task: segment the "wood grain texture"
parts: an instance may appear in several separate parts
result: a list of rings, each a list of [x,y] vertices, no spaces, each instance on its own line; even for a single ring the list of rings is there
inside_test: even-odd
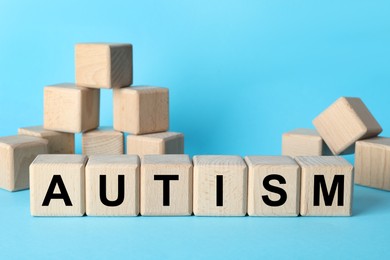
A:
[[[132,155],[93,155],[95,156],[90,156],[86,168],[86,213],[90,216],[137,216],[139,213],[139,206],[140,202],[139,187],[140,161],[138,156]],[[118,185],[119,175],[124,175],[124,195],[123,202],[117,206],[107,206],[102,203],[100,196],[100,175],[106,175],[106,198],[111,201],[118,199]]]
[[[287,156],[248,156],[244,158],[248,166],[248,216],[299,216],[300,196],[300,167],[293,159]],[[275,180],[268,182],[273,186],[283,189],[287,195],[287,200],[282,206],[270,206],[263,202],[263,196],[268,196],[269,200],[276,201],[281,200],[281,196],[277,193],[271,192],[266,189],[263,184],[265,178],[271,175],[278,175],[283,177],[285,181],[284,185]]]
[[[29,188],[29,166],[37,155],[47,153],[48,145],[48,141],[41,138],[29,136],[9,136],[7,137],[0,137],[0,188],[10,191],[15,191]]]
[[[123,133],[113,130],[109,128],[100,128],[95,130],[89,131],[82,134],[82,153],[88,155],[108,155],[123,154],[124,146],[124,140]]]
[[[132,85],[133,77],[132,52],[132,44],[119,44],[97,43],[85,43],[83,44],[76,44],[75,49],[75,66],[76,82],[78,85],[90,88],[118,88]]]
[[[192,215],[192,201],[193,169],[192,162],[188,155],[146,155],[142,158],[141,169],[141,215],[154,216],[171,216]],[[169,205],[164,205],[163,200],[163,180],[155,180],[154,177],[160,175],[177,175],[178,180],[173,180],[169,181]]]
[[[36,216],[81,216],[85,214],[85,166],[87,161],[87,157],[82,155],[61,155],[55,154],[53,155],[39,155],[30,166],[30,205],[31,215]],[[42,206],[42,205],[50,184],[54,175],[60,175],[62,179],[72,204],[72,206],[66,206],[63,199],[51,199],[49,206]],[[57,184],[55,191],[56,194],[60,191]]]
[[[147,154],[184,154],[184,136],[182,133],[172,132],[163,132],[161,133],[150,134],[142,135],[127,135],[127,154],[136,154],[140,156],[140,157]]]
[[[76,133],[83,132],[97,128],[99,125],[100,93],[100,89],[90,89],[77,86],[71,83],[66,83],[55,85],[44,87],[44,129],[70,133]]]
[[[114,89],[113,97],[114,113],[114,129],[118,131],[131,133],[134,134],[144,134],[167,131],[169,127],[169,93],[168,88],[140,86],[135,87],[129,87],[118,89]]]
[[[382,132],[382,128],[364,104],[360,98],[341,97],[329,107],[313,120],[313,122],[318,132],[335,155],[340,154],[352,146],[358,140],[376,136]]]
[[[380,137],[358,141],[356,144],[355,163],[355,183],[362,185],[376,188],[390,191],[390,138]]]
[[[24,127],[18,129],[18,135],[25,135],[39,137],[48,140],[48,154],[73,154],[75,151],[75,145],[74,134],[70,133],[66,133],[48,130],[44,129],[43,126],[34,126],[30,127]]]
[[[238,156],[216,155],[202,155],[193,157],[194,170],[193,203],[193,211],[195,215],[202,216],[243,216],[246,214],[247,206],[247,167],[242,158]],[[223,206],[217,206],[217,175],[223,175]]]
[[[352,215],[353,180],[353,166],[343,158],[338,156],[303,156],[294,158],[301,167],[301,193],[300,214],[303,216],[348,216]],[[340,175],[344,176],[344,184],[343,205],[338,205],[338,200],[339,184],[331,205],[326,206],[324,200],[324,192],[330,193],[331,191],[332,184],[336,175]],[[319,198],[320,198],[318,207],[314,205],[314,195],[315,197],[314,183],[315,175],[323,175],[325,180],[327,191],[321,190]]]
[[[289,156],[313,156],[330,155],[332,154],[328,147],[323,140],[316,130],[311,129],[299,128],[283,134],[282,139],[282,155]]]

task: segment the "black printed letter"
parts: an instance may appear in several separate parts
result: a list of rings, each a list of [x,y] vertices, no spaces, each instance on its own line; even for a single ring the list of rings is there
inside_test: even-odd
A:
[[[216,178],[216,206],[223,206],[223,175],[217,175]]]
[[[64,202],[66,206],[72,206],[72,203],[66,189],[62,179],[60,175],[54,175],[52,179],[42,205],[43,206],[49,206],[51,199],[62,199]],[[60,193],[58,193],[54,194],[54,191],[57,184],[60,191]]]
[[[107,206],[114,207],[121,205],[123,203],[125,194],[124,189],[125,189],[124,184],[124,180],[125,176],[123,175],[118,175],[118,195],[116,200],[111,201],[107,199],[106,188],[106,175],[100,175],[100,180],[99,178],[100,186],[100,199],[103,204]]]
[[[263,195],[262,198],[265,204],[269,206],[275,207],[282,206],[287,200],[287,195],[286,191],[279,187],[274,186],[270,184],[271,179],[272,180],[276,180],[281,184],[286,184],[286,181],[283,176],[275,174],[271,174],[271,175],[266,176],[263,181],[263,185],[265,189],[271,192],[276,193],[280,195],[280,199],[275,201],[272,201],[267,195]]]
[[[337,206],[343,206],[344,204],[344,175],[335,175],[331,187],[329,194],[327,189],[325,179],[323,175],[315,175],[314,178],[314,206],[319,206],[320,204],[320,190],[322,190],[325,204],[327,206],[331,206],[333,202],[335,195],[337,187],[338,187],[338,193]]]
[[[173,180],[179,180],[179,175],[154,175],[154,180],[162,180],[163,182],[163,206],[169,206],[170,204],[170,181]]]

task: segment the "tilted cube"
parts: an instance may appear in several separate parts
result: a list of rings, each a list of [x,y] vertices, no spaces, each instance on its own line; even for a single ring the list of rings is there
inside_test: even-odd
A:
[[[42,126],[33,126],[29,127],[18,128],[18,135],[25,135],[39,137],[48,140],[48,154],[73,154],[75,151],[75,145],[74,134],[54,131],[44,129]]]
[[[51,154],[49,155],[39,155],[30,166],[30,205],[31,215],[36,216],[83,216],[85,213],[85,166],[87,161],[87,157],[82,155],[67,155]]]
[[[71,83],[65,83],[56,85],[48,86],[44,88],[44,128],[50,130],[71,133],[76,133],[83,132],[97,128],[99,125],[100,93],[100,89],[91,89],[77,86]]]
[[[114,129],[118,131],[131,133],[134,134],[143,134],[168,131],[169,125],[169,93],[167,88],[153,87],[139,86],[137,87],[130,87],[115,89],[113,94],[114,124]]]
[[[34,160],[37,155],[47,153],[48,147],[48,141],[44,139],[36,137],[20,135],[21,136],[16,136],[0,137],[0,187],[9,191],[15,191],[29,188],[29,169],[30,163]]]
[[[344,151],[351,148],[357,140],[378,136],[377,135],[382,132],[382,128],[370,112],[360,98],[341,97],[312,121],[321,136],[334,154],[340,154]]]
[[[90,88],[115,88],[128,86],[132,84],[133,78],[132,51],[132,44],[116,44],[94,43],[81,43],[75,45],[75,64],[76,84]]]
[[[301,179],[300,212],[301,216],[348,216],[352,215],[353,181],[353,166],[343,158],[338,156],[301,156],[294,158],[301,167]]]
[[[82,134],[82,153],[88,155],[108,155],[123,154],[124,146],[124,140],[123,133],[107,128],[100,128],[95,130],[89,131]]]
[[[299,216],[300,196],[300,167],[293,159],[287,156],[246,156],[245,160],[248,166],[248,216]]]
[[[193,211],[195,215],[202,216],[244,216],[247,211],[247,166],[242,158],[238,156],[216,155],[203,155],[199,156],[194,156],[193,161],[194,168],[193,177]]]
[[[142,160],[141,167],[141,215],[152,215],[156,216],[173,215],[177,216],[182,215],[192,215],[192,181],[193,169],[192,162],[188,155],[145,155]]]
[[[330,155],[331,152],[321,137],[316,130],[310,129],[306,129],[302,128],[300,129],[296,129],[292,131],[283,134],[282,139],[282,155],[289,156],[311,156]]]
[[[356,144],[355,161],[355,183],[362,185],[376,188],[390,191],[390,138],[380,137],[358,141]]]
[[[140,156],[148,154],[184,154],[184,136],[182,133],[170,132],[164,132],[160,133],[141,135],[127,135],[127,154],[136,154]]]
[[[135,155],[96,155],[90,156],[86,168],[86,213],[90,216],[137,216],[139,213],[140,188],[139,190],[140,181],[139,177],[140,173],[140,164],[139,157]]]

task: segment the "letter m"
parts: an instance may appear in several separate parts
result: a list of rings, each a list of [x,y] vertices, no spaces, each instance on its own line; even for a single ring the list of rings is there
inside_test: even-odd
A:
[[[314,178],[314,206],[320,206],[320,194],[321,190],[324,198],[325,206],[332,206],[336,192],[337,189],[338,191],[337,202],[337,206],[343,206],[344,204],[344,175],[335,175],[331,185],[330,191],[328,191],[324,175],[315,175]]]

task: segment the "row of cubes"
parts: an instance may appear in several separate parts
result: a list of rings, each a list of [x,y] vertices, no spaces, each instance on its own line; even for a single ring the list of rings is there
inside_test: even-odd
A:
[[[139,135],[127,135],[126,140],[126,150],[128,154],[135,154],[141,156],[147,154],[184,154],[184,136],[182,133],[172,132],[162,132],[158,133]],[[103,154],[107,155],[124,154],[125,143],[124,140],[125,134],[107,127],[102,127],[97,129],[82,133],[82,154],[89,155],[96,155]],[[48,154],[71,154],[75,153],[75,145],[74,134],[54,131],[44,129],[42,126],[35,126],[31,127],[23,127],[18,130],[19,135],[25,135],[43,138],[48,140]]]
[[[113,90],[113,106],[114,113],[113,118],[114,124],[113,128],[118,131],[136,134],[143,134],[168,131],[169,125],[169,92],[167,88],[144,86],[133,86]],[[71,83],[66,83],[44,87],[44,128],[50,130],[71,133],[77,133],[95,129],[99,127],[100,101],[100,90],[82,87]]]
[[[352,214],[353,168],[343,157],[333,156],[299,157],[294,159],[286,156],[249,156],[245,157],[222,155],[218,156],[208,155],[194,156],[192,161],[188,155],[146,155],[140,159],[134,155],[99,155],[87,157],[82,155],[39,155],[30,166],[31,212],[32,216],[82,216],[86,214],[92,216],[136,216],[140,214],[148,216],[178,216],[182,215],[215,216],[296,216],[348,216]]]
[[[75,145],[74,134],[58,132],[43,129],[40,125],[35,127],[27,127],[19,129],[19,136],[0,137],[0,155],[2,159],[0,161],[0,188],[12,191],[22,190],[29,187],[29,166],[38,154],[73,154],[75,150]],[[142,135],[128,135],[126,141],[127,153],[141,156],[145,154],[184,154],[184,135],[180,133],[168,132]],[[87,155],[108,154],[124,154],[124,137],[123,133],[112,130],[93,130],[82,134],[82,152]]]

